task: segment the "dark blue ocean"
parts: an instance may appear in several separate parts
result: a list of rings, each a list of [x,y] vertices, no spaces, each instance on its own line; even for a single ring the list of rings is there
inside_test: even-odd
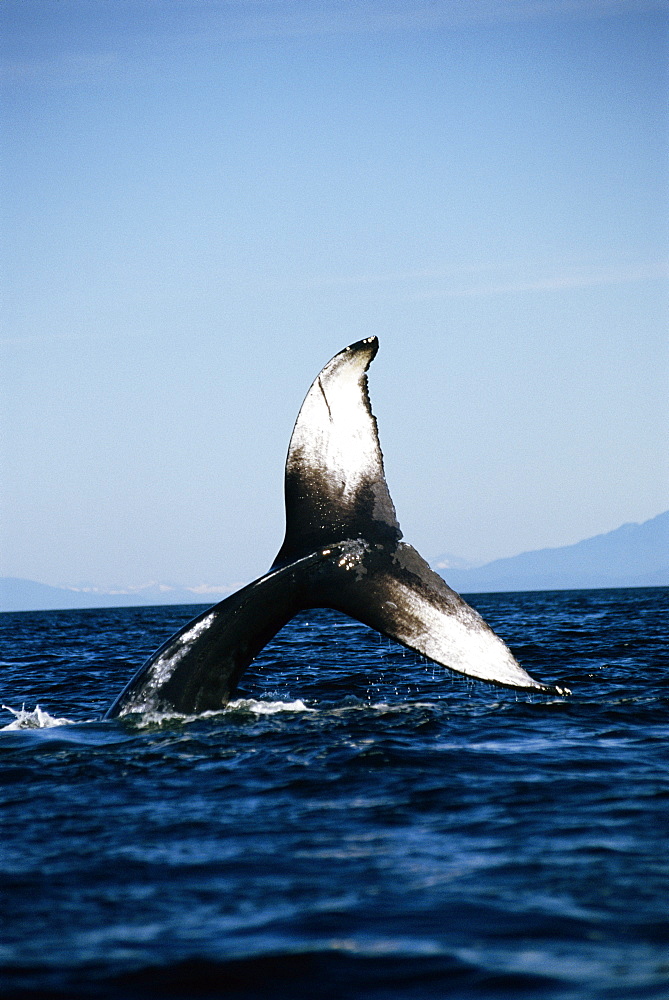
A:
[[[305,613],[284,629],[245,675],[238,699],[222,712],[197,718],[97,720],[149,652],[201,609],[186,606],[1,614],[0,700],[7,708],[0,716],[0,865],[1,869],[0,996],[6,998],[316,998],[320,1000],[427,998],[566,1000],[636,1000],[669,997],[669,589],[644,589],[480,595],[470,598],[533,676],[572,688],[571,699],[508,691],[456,677],[341,616],[325,611]]]

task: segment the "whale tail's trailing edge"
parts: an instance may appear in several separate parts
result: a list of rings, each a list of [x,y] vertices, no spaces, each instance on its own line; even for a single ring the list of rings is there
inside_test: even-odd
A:
[[[343,612],[442,665],[467,676],[510,687],[567,695],[568,691],[541,684],[528,675],[482,618],[437,575],[411,546],[404,543],[386,482],[376,423],[369,401],[366,372],[378,349],[377,338],[367,338],[338,353],[319,374],[305,397],[291,437],[285,472],[286,534],[271,571],[188,623],[152,655],[107,712],[107,717],[137,712],[199,712],[218,709],[228,701],[245,669],[268,641],[301,609],[326,606]]]

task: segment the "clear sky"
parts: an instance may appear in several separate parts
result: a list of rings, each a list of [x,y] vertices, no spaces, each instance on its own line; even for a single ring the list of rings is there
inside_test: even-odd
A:
[[[447,551],[479,562],[535,548],[568,544],[631,521],[644,521],[669,507],[667,460],[669,365],[667,334],[667,5],[639,0],[303,0],[3,0],[2,278],[2,574],[59,584],[226,583],[253,578],[270,564],[283,536],[283,462],[295,416],[310,382],[330,356],[355,339],[377,334],[382,347],[369,375],[388,479],[405,536],[429,559]]]

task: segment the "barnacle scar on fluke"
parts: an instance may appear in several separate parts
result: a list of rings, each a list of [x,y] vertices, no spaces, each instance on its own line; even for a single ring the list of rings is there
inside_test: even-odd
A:
[[[371,411],[366,372],[379,347],[376,336],[346,347],[325,366],[312,385],[302,405],[290,441],[285,472],[286,531],[283,543],[269,572],[188,623],[150,657],[108,710],[107,717],[152,711],[190,713],[219,709],[232,697],[243,672],[272,637],[301,610],[322,606],[342,612],[459,674],[505,686],[562,695],[569,690],[542,684],[531,677],[476,611],[446,584],[403,538],[385,479],[376,421]]]

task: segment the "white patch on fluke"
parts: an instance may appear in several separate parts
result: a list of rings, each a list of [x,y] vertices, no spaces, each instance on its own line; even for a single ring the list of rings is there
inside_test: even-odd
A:
[[[164,653],[153,663],[150,680],[143,691],[141,701],[131,702],[119,712],[119,716],[124,716],[130,714],[144,714],[161,711],[161,701],[154,696],[169,681],[179,663],[189,652],[192,645],[199,637],[205,633],[216,617],[214,612],[208,614],[177,638],[178,647],[174,650],[174,643],[170,643],[169,649],[173,650],[170,654]]]
[[[179,638],[179,642],[182,644],[190,643],[206,630],[212,622],[215,616],[212,612],[198,622],[190,629],[181,636]]]
[[[323,369],[312,385],[302,405],[292,434],[285,471],[300,476],[307,470],[318,473],[331,502],[336,502],[344,508],[355,499],[364,485],[371,489],[374,499],[373,518],[388,520],[399,529],[385,480],[376,422],[369,405],[365,373],[376,348],[376,338],[369,338],[340,352]]]
[[[397,634],[398,639],[431,659],[467,676],[523,688],[543,687],[522,669],[506,646],[487,626],[477,613],[467,605],[462,606],[459,614],[445,614],[429,602],[422,599],[416,592],[397,581],[394,585],[400,597],[398,604],[414,609],[413,625],[420,621],[421,632],[413,628]]]

